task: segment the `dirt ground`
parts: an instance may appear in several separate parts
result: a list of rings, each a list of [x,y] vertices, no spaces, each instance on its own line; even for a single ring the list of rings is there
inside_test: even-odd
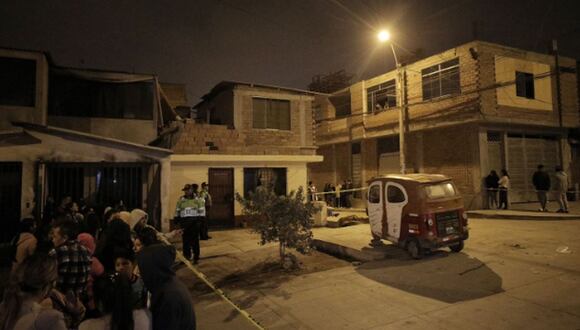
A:
[[[313,250],[309,255],[304,255],[294,252],[299,262],[299,267],[289,271],[283,269],[280,265],[278,251],[278,247],[274,245],[269,246],[239,253],[213,256],[203,258],[197,268],[214,284],[225,291],[241,289],[248,291],[258,290],[266,288],[273,289],[284,283],[308,274],[320,272],[339,267],[350,266],[350,262]],[[177,268],[178,276],[187,283],[194,297],[203,299],[203,295],[212,291],[200,281],[191,281],[192,275],[190,270],[182,265]]]

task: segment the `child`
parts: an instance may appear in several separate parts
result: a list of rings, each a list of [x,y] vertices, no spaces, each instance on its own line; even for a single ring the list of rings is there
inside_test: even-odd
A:
[[[117,273],[126,275],[130,282],[133,294],[133,308],[136,309],[147,308],[147,292],[143,281],[139,275],[135,274],[136,258],[134,250],[124,249],[115,249],[115,270]]]
[[[87,248],[91,257],[91,265],[89,278],[87,284],[87,300],[85,301],[87,310],[87,318],[96,317],[98,314],[94,300],[94,292],[93,287],[95,279],[96,279],[104,274],[104,268],[102,264],[97,257],[93,256],[95,249],[95,243],[94,239],[90,234],[86,233],[82,233],[78,235],[77,239],[81,245]]]

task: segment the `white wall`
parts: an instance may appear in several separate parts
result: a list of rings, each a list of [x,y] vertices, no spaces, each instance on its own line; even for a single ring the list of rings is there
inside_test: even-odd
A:
[[[36,132],[27,132],[41,142],[34,144],[23,145],[4,147],[0,147],[0,161],[11,161],[22,162],[22,185],[21,208],[21,217],[32,216],[32,212],[34,207],[34,188],[36,172],[35,165],[37,161],[72,162],[99,162],[103,161],[112,162],[150,162],[163,160],[160,158],[150,158],[136,152],[93,144],[74,141],[60,137]],[[162,185],[161,189],[162,197],[162,214],[165,214],[165,209],[167,209],[167,201],[163,202],[164,191],[163,183],[169,181],[169,173],[165,172],[165,179],[162,171]]]
[[[288,161],[286,162],[280,161],[282,156],[272,156],[270,160],[255,161],[249,160],[244,160],[242,155],[219,155],[227,157],[221,160],[210,161],[204,160],[192,161],[184,161],[182,155],[173,155],[171,165],[171,182],[169,202],[170,207],[174,208],[179,197],[183,195],[181,190],[185,184],[208,182],[208,176],[209,168],[232,168],[234,171],[234,191],[243,194],[244,176],[243,174],[244,168],[250,167],[254,168],[258,167],[287,168],[287,191],[296,190],[301,186],[306,190],[307,182],[307,161],[296,162]],[[241,215],[242,211],[240,205],[236,202],[234,206],[234,215]],[[318,160],[322,156],[311,156],[310,158]],[[286,156],[290,159],[294,158],[291,156]],[[238,158],[237,162],[232,159]],[[253,156],[255,159],[259,156]]]

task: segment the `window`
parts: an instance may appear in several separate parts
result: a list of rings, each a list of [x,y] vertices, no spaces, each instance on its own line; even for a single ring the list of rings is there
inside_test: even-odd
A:
[[[374,185],[370,187],[369,192],[368,199],[369,203],[380,203],[380,196],[381,192],[380,189],[380,185]]]
[[[534,84],[534,78],[533,74],[529,73],[521,72],[516,71],[516,95],[520,97],[524,97],[530,99],[535,99]]]
[[[386,153],[392,153],[399,152],[399,138],[400,137],[396,136],[395,137],[391,137],[379,138],[377,141],[377,151],[378,155]]]
[[[456,192],[454,187],[452,183],[446,182],[448,183],[443,183],[432,185],[425,186],[425,191],[429,199],[436,199],[441,198],[452,197],[456,196]]]
[[[359,142],[355,142],[351,144],[351,154],[353,155],[360,154],[361,152],[361,143]]]
[[[36,83],[36,61],[34,60],[0,57],[0,103],[1,105],[35,107]]]
[[[346,117],[351,115],[351,100],[350,91],[342,93],[336,95],[330,95],[329,100],[335,109],[335,117],[337,118]]]
[[[397,106],[396,93],[396,85],[395,80],[391,80],[376,86],[371,87],[367,89],[367,112],[376,112],[395,107]]]
[[[460,93],[460,82],[459,63],[459,59],[452,59],[454,60],[447,61],[422,70],[422,82],[423,100],[428,100],[447,95],[450,95]]]
[[[290,101],[286,100],[269,99],[261,98],[253,98],[253,128],[260,129],[269,129],[290,130]]]
[[[249,192],[255,192],[258,187],[267,187],[273,189],[277,195],[286,195],[287,186],[286,173],[286,168],[244,168],[244,196],[247,197]]]
[[[389,203],[401,203],[405,201],[405,196],[402,190],[399,188],[395,186],[388,186],[387,191],[387,199]]]
[[[152,81],[125,83],[112,83],[83,79],[69,75],[63,74],[51,73],[49,87],[49,100],[48,111],[49,115],[62,116],[137,119],[152,120],[155,108],[154,95],[154,85]]]

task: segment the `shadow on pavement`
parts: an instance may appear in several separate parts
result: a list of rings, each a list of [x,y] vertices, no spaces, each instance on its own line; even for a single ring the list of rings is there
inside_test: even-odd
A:
[[[434,299],[448,303],[453,303],[482,298],[503,292],[501,278],[482,262],[463,253],[451,253],[444,251],[436,251],[420,260],[413,260],[403,256],[400,248],[394,258],[385,260],[365,263],[357,268],[358,273],[372,280],[406,292]]]

